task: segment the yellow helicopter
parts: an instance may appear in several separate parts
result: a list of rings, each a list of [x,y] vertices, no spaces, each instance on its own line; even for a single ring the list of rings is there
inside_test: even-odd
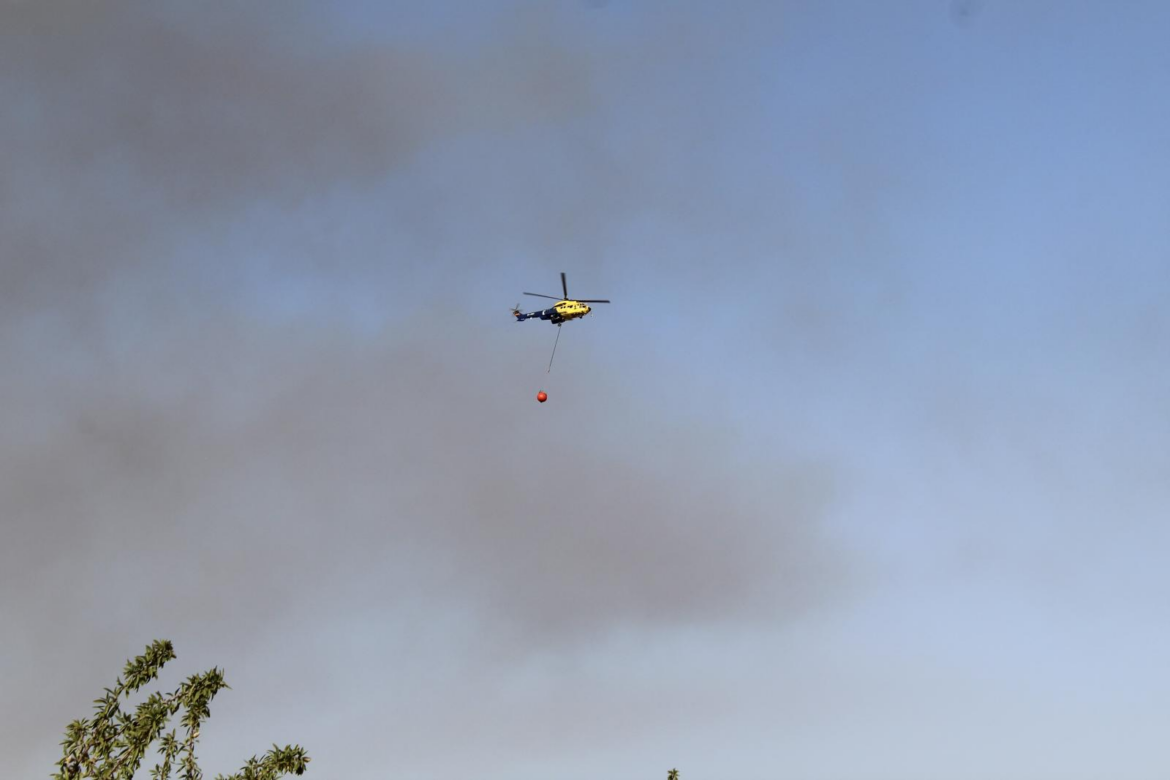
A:
[[[563,271],[561,275],[563,297],[559,298],[552,296],[527,292],[522,294],[537,297],[547,298],[558,301],[555,305],[547,309],[524,313],[519,310],[519,304],[511,310],[518,323],[533,318],[549,321],[559,326],[567,321],[583,317],[591,312],[591,307],[586,304],[597,303],[611,303],[607,299],[585,299],[573,300],[568,298],[567,289],[566,275]]]

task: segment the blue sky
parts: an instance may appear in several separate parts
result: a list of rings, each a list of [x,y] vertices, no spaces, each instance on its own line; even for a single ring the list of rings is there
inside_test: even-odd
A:
[[[1170,473],[1168,264],[1170,9],[1159,3],[608,3],[499,4],[9,5],[0,11],[0,325],[0,401],[0,617],[8,628],[0,660],[8,701],[0,748],[21,775],[50,771],[61,731],[144,643],[167,636],[180,653],[165,683],[217,664],[229,675],[203,739],[207,773],[226,772],[272,741],[304,743],[316,777],[658,778],[677,765],[684,778],[1159,778],[1168,766],[1157,723],[1170,686],[1163,621]],[[564,329],[551,375],[544,373],[556,330],[507,315],[524,290],[555,294],[563,270],[573,294],[614,300]]]

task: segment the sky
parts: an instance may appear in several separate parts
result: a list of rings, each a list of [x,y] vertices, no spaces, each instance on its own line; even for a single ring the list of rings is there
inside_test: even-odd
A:
[[[151,639],[170,638],[178,651],[160,686],[217,665],[233,687],[216,698],[199,749],[208,778],[277,742],[305,745],[314,777],[505,780],[635,778],[841,780],[1165,778],[1170,576],[1170,254],[1170,6],[1157,2],[635,2],[616,0],[474,3],[6,3],[0,3],[0,749],[12,778],[52,773],[64,729]],[[563,271],[573,296],[613,300],[565,327],[549,374],[554,327],[508,315],[524,290],[555,295]]]

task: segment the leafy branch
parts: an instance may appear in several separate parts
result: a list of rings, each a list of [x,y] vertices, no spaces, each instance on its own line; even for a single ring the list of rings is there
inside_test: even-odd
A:
[[[128,662],[113,688],[104,688],[104,695],[94,701],[94,714],[91,718],[72,721],[67,728],[54,780],[131,780],[142,764],[151,745],[158,743],[157,752],[162,758],[149,772],[153,780],[170,780],[175,772],[179,780],[203,780],[195,750],[202,724],[210,715],[210,703],[219,691],[229,687],[218,667],[189,677],[176,690],[168,694],[153,693],[130,713],[122,709],[122,701],[157,678],[162,666],[176,658],[171,641],[156,640],[139,656]],[[251,757],[239,773],[216,780],[274,780],[287,774],[302,775],[311,759],[300,746],[274,747],[262,758]],[[167,726],[181,710],[178,726],[167,731]]]

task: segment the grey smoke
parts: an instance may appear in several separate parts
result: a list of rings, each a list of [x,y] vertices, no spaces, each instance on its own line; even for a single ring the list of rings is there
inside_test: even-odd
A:
[[[605,240],[638,216],[638,200],[705,212],[702,202],[668,199],[678,181],[663,175],[694,154],[686,139],[671,138],[669,112],[616,152],[594,138],[574,137],[534,159],[494,160],[497,147],[515,156],[526,127],[601,117],[626,105],[605,95],[616,68],[632,65],[647,49],[595,53],[568,42],[557,14],[532,6],[498,22],[501,34],[449,48],[433,41],[392,47],[333,44],[312,6],[209,8],[124,4],[9,4],[0,9],[0,148],[5,151],[0,193],[0,353],[5,367],[0,428],[1,579],[6,699],[31,713],[0,736],[6,756],[35,743],[28,766],[47,768],[58,732],[141,644],[160,635],[207,652],[199,667],[260,653],[272,632],[325,630],[347,613],[388,624],[413,610],[483,626],[478,654],[494,669],[513,669],[546,649],[590,646],[618,634],[794,619],[840,595],[850,576],[820,525],[840,483],[832,468],[778,447],[761,457],[740,447],[731,421],[678,411],[702,399],[684,384],[665,412],[615,374],[610,357],[581,336],[572,368],[581,401],[534,418],[528,381],[515,378],[546,345],[505,329],[519,268],[491,269],[495,257],[541,257],[601,292],[623,297]],[[699,56],[686,29],[653,35],[651,70]],[[461,182],[483,176],[479,213],[458,210],[465,196],[443,187],[444,175]],[[315,691],[328,687],[307,649],[304,665],[280,662]],[[377,212],[345,205],[354,195],[380,199]],[[351,300],[370,301],[372,321],[344,308]],[[300,308],[305,290],[338,308]],[[52,671],[57,683],[46,690],[30,670]],[[385,684],[387,671],[369,667],[370,684]],[[687,183],[703,196],[702,165]],[[650,371],[678,372],[651,357]],[[626,165],[644,151],[645,168]]]

